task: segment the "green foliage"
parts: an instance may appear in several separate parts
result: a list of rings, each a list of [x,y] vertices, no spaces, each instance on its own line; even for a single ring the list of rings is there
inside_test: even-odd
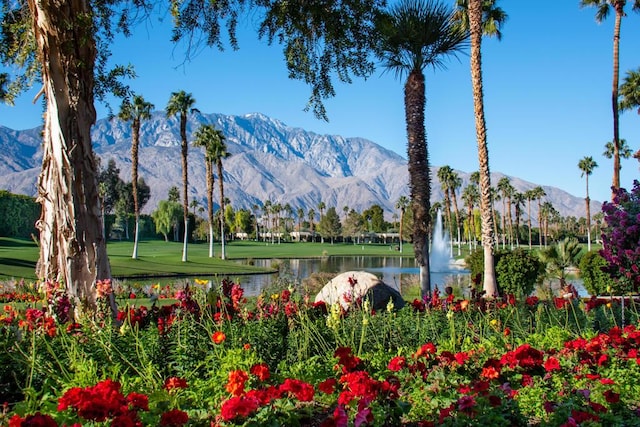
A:
[[[518,248],[501,256],[496,264],[496,278],[501,293],[508,294],[512,294],[518,297],[527,297],[532,293],[541,275],[544,271],[544,267],[539,258],[530,252],[520,248]]]
[[[334,238],[340,236],[342,228],[340,220],[335,208],[336,207],[330,207],[327,211],[325,215],[321,218],[317,228],[318,232],[325,238],[331,239],[332,243]]]
[[[39,218],[41,209],[40,205],[31,197],[9,193],[8,191],[0,190],[0,218],[3,218],[0,222],[0,236],[9,237],[24,237],[28,238],[32,235],[37,235],[35,224]]]
[[[619,295],[620,290],[617,285],[615,280],[607,273],[601,269],[607,265],[606,260],[596,251],[589,251],[581,258],[579,266],[580,270],[580,275],[583,280],[584,286],[590,295],[611,295],[609,294]]]
[[[172,228],[175,228],[182,217],[183,213],[182,207],[178,202],[161,200],[158,205],[157,209],[151,215],[155,224],[157,232],[163,234],[166,240],[168,240],[168,235]]]

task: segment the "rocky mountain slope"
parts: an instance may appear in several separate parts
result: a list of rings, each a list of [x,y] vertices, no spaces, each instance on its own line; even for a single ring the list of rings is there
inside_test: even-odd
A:
[[[317,134],[288,126],[279,121],[260,114],[237,116],[198,113],[190,116],[187,132],[190,137],[201,124],[212,124],[223,131],[231,156],[224,161],[225,194],[235,208],[261,206],[267,200],[284,205],[288,203],[294,208],[315,209],[320,201],[341,211],[344,206],[361,211],[376,203],[382,206],[390,218],[396,202],[401,195],[408,195],[408,177],[406,159],[366,139]],[[151,187],[152,195],[143,212],[152,212],[159,200],[166,199],[170,186],[182,186],[179,126],[177,119],[167,119],[164,113],[159,111],[142,124],[139,173]],[[0,188],[16,193],[36,195],[36,180],[41,167],[40,128],[18,131],[0,126]],[[131,160],[130,156],[131,126],[116,119],[97,121],[92,131],[95,150],[105,167],[109,159],[114,158],[125,181],[130,181]],[[202,148],[191,147],[189,153],[189,185],[190,199],[196,199],[206,207],[206,193],[204,157]],[[562,216],[584,217],[584,200],[555,187],[543,186],[549,200]],[[443,199],[436,173],[438,165],[432,167],[432,202]],[[538,185],[509,176],[513,186],[522,193]],[[463,181],[462,189],[467,185],[470,173],[456,170]],[[492,184],[496,184],[504,174],[492,173]],[[593,203],[592,212],[600,211],[600,203]]]

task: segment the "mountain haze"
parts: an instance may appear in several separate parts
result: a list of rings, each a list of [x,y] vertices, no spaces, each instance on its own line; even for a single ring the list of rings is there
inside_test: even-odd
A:
[[[405,158],[367,139],[317,134],[288,126],[281,122],[258,113],[239,116],[195,113],[189,116],[187,131],[189,141],[200,124],[212,124],[224,133],[228,150],[232,155],[223,161],[225,193],[234,208],[250,208],[254,205],[262,206],[269,199],[272,203],[289,204],[294,208],[316,209],[321,200],[327,207],[335,207],[340,214],[344,206],[361,211],[376,203],[382,206],[390,220],[398,197],[409,194],[407,164]],[[139,154],[139,174],[151,188],[151,198],[142,211],[148,213],[155,209],[159,200],[166,199],[170,186],[182,186],[179,122],[174,118],[168,119],[164,112],[156,111],[149,120],[142,121]],[[36,182],[42,159],[40,128],[19,131],[0,126],[0,188],[19,194],[36,195]],[[116,119],[101,119],[93,126],[92,135],[95,151],[105,167],[109,159],[115,159],[124,181],[131,181],[131,125]],[[203,148],[189,147],[189,198],[198,200],[206,208],[206,186]],[[549,200],[562,216],[585,217],[585,200],[554,187],[543,186]],[[436,174],[438,166],[432,167],[432,202],[442,200],[443,196]],[[509,176],[512,185],[521,193],[538,185]],[[456,170],[463,182],[462,188],[468,185],[470,173]],[[492,185],[496,185],[503,174],[492,172]],[[592,201],[592,213],[600,210],[600,203]],[[537,203],[532,203],[532,217],[536,219]],[[216,177],[214,200],[219,200]]]

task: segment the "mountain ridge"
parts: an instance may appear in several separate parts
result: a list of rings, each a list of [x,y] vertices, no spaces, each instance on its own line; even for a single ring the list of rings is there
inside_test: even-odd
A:
[[[235,208],[262,206],[266,200],[284,205],[288,203],[294,208],[315,209],[320,201],[341,211],[344,205],[361,211],[376,203],[382,206],[388,219],[394,212],[398,197],[409,194],[406,158],[365,138],[322,135],[296,128],[260,113],[253,113],[237,116],[214,113],[206,114],[196,113],[189,116],[187,131],[190,144],[194,131],[202,124],[212,124],[223,132],[231,156],[224,160],[225,195]],[[170,186],[182,186],[179,122],[174,118],[167,118],[163,111],[154,111],[150,119],[142,122],[140,134],[139,174],[152,189],[151,198],[142,211],[148,213],[155,209],[159,200],[166,199]],[[16,193],[34,196],[42,157],[39,127],[20,131],[0,126],[0,188]],[[105,167],[111,157],[117,162],[123,180],[130,181],[131,161],[130,157],[131,125],[116,119],[99,119],[93,127],[91,132],[95,152]],[[206,187],[203,149],[189,146],[189,200],[195,199],[206,207]],[[584,200],[556,187],[542,186],[547,194],[546,199],[564,216],[584,217]],[[432,202],[444,199],[437,177],[438,166],[431,166]],[[523,192],[538,185],[512,176],[507,176],[516,190]],[[470,173],[456,170],[463,182],[461,189],[468,185]],[[492,182],[494,187],[504,174],[492,172]],[[592,201],[592,211],[597,212],[602,204]],[[532,218],[536,219],[537,203],[532,203]]]

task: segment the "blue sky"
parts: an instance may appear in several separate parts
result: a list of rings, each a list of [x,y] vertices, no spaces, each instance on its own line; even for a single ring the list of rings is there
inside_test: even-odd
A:
[[[589,179],[591,199],[600,201],[609,200],[613,161],[602,156],[605,143],[612,140],[611,95],[613,14],[602,24],[596,24],[594,8],[579,8],[578,0],[502,1],[498,3],[509,15],[501,41],[485,39],[483,49],[485,104],[491,172],[500,172],[538,184],[556,186],[580,198],[585,196],[585,180],[577,166],[580,159],[591,155],[599,165]],[[260,112],[292,126],[320,133],[367,138],[406,157],[406,138],[403,101],[403,82],[380,68],[367,80],[357,80],[351,85],[336,84],[337,96],[327,101],[328,123],[315,118],[311,112],[303,112],[310,91],[304,84],[287,78],[281,47],[257,40],[254,22],[242,22],[239,29],[240,51],[205,49],[190,61],[185,61],[183,46],[174,47],[169,41],[170,17],[156,17],[150,22],[137,27],[134,38],[119,40],[113,47],[115,63],[133,63],[139,77],[130,86],[159,109],[164,109],[172,91],[184,90],[193,94],[201,112],[237,115]],[[447,69],[426,69],[426,124],[430,161],[433,166],[447,165],[465,172],[477,171],[478,165],[468,55],[447,61]],[[622,23],[620,79],[622,83],[626,71],[639,68],[640,14],[633,13],[628,5],[628,16]],[[15,129],[31,128],[40,125],[41,107],[31,103],[33,91],[19,98],[15,107],[0,106],[0,124]],[[640,147],[640,116],[632,111],[621,114],[620,133],[634,152]],[[638,162],[632,158],[622,161],[621,185],[629,189],[638,175]],[[106,109],[98,106],[98,118],[106,116]]]

